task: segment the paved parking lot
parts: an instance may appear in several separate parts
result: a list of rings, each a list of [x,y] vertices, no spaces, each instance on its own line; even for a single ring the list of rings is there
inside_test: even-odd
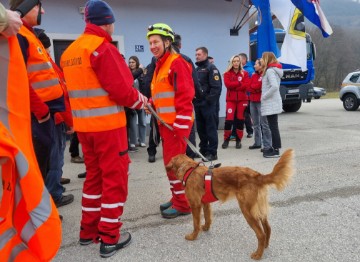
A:
[[[272,234],[269,248],[265,250],[262,261],[360,261],[360,111],[348,112],[344,110],[339,99],[321,99],[303,105],[298,113],[283,113],[279,118],[279,125],[284,149],[294,147],[296,155],[296,172],[290,185],[282,193],[270,188],[270,201],[272,208],[269,220],[272,227]],[[130,231],[133,237],[133,243],[106,261],[251,261],[250,254],[257,248],[257,241],[254,233],[248,226],[240,212],[236,201],[221,204],[217,203],[213,204],[214,222],[209,232],[201,233],[197,241],[191,242],[184,240],[184,235],[192,230],[192,220],[190,216],[169,220],[162,219],[159,212],[159,204],[168,200],[170,196],[169,187],[162,163],[161,150],[158,151],[156,163],[148,163],[146,149],[141,147],[139,152],[132,154],[131,174],[129,182],[129,194],[122,220],[124,224],[123,228]],[[59,209],[64,218],[63,227],[63,242],[55,261],[87,261],[101,261],[99,254],[99,245],[94,244],[83,247],[78,244],[78,237],[81,208],[81,192],[83,180],[78,179],[76,175],[84,170],[84,165],[70,163],[70,156],[66,152],[65,177],[71,178],[71,182],[67,187],[67,191],[75,195],[75,202]],[[271,171],[277,159],[265,159],[258,150],[249,150],[248,146],[253,144],[253,139],[243,138],[243,149],[235,149],[235,141],[225,150],[219,148],[218,157],[222,165],[237,165],[248,166],[261,172],[266,173]],[[222,141],[222,131],[219,131],[220,146]]]

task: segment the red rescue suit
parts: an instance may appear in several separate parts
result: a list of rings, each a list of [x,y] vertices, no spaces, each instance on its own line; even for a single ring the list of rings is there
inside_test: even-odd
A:
[[[226,100],[226,116],[224,130],[224,140],[229,140],[231,135],[232,130],[232,126],[236,123],[236,128],[237,140],[241,140],[243,136],[244,120],[244,112],[248,104],[248,98],[246,94],[246,91],[249,85],[250,81],[247,71],[243,70],[236,72],[232,69],[224,73],[224,82],[227,89]],[[235,114],[238,121],[234,121],[235,119]]]
[[[157,62],[151,85],[152,98],[156,107],[157,112],[162,119],[168,124],[174,128],[174,132],[170,130],[163,125],[159,124],[159,129],[162,140],[163,150],[163,159],[166,167],[171,158],[179,154],[185,154],[187,145],[182,137],[189,137],[193,122],[193,108],[192,101],[194,97],[194,89],[191,71],[191,67],[180,55],[167,52]],[[173,208],[181,212],[190,212],[191,210],[188,202],[185,196],[185,192],[181,182],[176,177],[173,171],[168,171],[167,174],[169,180],[172,197],[171,201]]]
[[[82,213],[80,238],[87,239],[92,239],[96,242],[99,237],[105,244],[116,244],[120,236],[121,217],[128,193],[128,171],[130,159],[127,153],[128,146],[127,142],[126,119],[123,106],[135,109],[141,109],[147,99],[132,87],[133,78],[129,69],[118,51],[112,44],[110,35],[100,27],[92,24],[87,24],[84,34],[74,41],[63,54],[61,61],[68,89],[74,124],[74,129],[77,133],[83,150],[87,174],[83,189],[82,202]]]

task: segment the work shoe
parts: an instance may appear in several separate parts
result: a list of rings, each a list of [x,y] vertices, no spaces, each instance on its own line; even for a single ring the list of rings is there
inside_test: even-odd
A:
[[[85,178],[87,173],[85,172],[78,174],[78,178]]]
[[[248,133],[247,136],[247,138],[252,138],[253,136],[253,134],[252,133]]]
[[[223,150],[224,149],[228,148],[229,142],[229,140],[225,140],[222,145]]]
[[[172,202],[168,201],[170,202],[167,202],[163,204],[160,205],[160,211],[163,211],[171,207],[172,206]]]
[[[261,145],[252,144],[254,145],[250,146],[249,145],[249,149],[260,149],[261,147]]]
[[[84,246],[87,245],[88,245],[93,243],[93,239],[86,239],[80,238],[79,241],[80,245]]]
[[[183,212],[179,211],[174,208],[169,208],[167,209],[162,211],[161,214],[163,218],[165,218],[170,219],[175,218],[179,216],[188,215],[192,213],[190,212]]]
[[[148,160],[148,162],[153,163],[156,161],[155,155],[149,155]]]
[[[71,157],[71,163],[84,163],[84,159],[83,158],[79,156],[74,156],[76,157]]]
[[[128,152],[133,153],[137,152],[140,150],[134,146],[130,146],[128,149]]]
[[[114,255],[118,250],[125,247],[130,244],[131,240],[131,234],[128,232],[125,232],[121,233],[121,234],[117,244],[107,244],[102,242],[100,246],[100,256],[104,258],[110,257]]]
[[[60,183],[63,184],[69,184],[70,183],[70,179],[68,178],[61,178],[61,179]]]
[[[264,150],[263,155],[263,157],[268,158],[276,158],[280,157],[279,149],[275,149],[271,148],[272,149]]]
[[[241,142],[242,141],[236,141],[236,147],[235,145],[236,149],[240,149],[242,147]]]
[[[204,156],[208,159],[206,160],[213,161],[218,159],[217,155],[207,154],[209,155]]]
[[[62,195],[60,199],[61,200],[56,201],[55,203],[56,207],[60,207],[71,203],[74,201],[74,195],[70,194],[66,195]]]

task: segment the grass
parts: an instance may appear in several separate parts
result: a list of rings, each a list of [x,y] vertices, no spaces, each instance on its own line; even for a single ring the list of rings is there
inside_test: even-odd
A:
[[[333,98],[339,99],[339,92],[333,91],[335,92],[327,92],[327,93],[326,95],[321,97],[321,99],[335,99]]]

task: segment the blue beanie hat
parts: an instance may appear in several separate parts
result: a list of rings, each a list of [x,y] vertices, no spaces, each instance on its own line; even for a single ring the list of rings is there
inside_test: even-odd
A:
[[[90,0],[86,3],[85,10],[85,22],[97,25],[104,25],[111,24],[115,22],[115,20],[113,12],[111,8],[106,2],[99,0]]]

